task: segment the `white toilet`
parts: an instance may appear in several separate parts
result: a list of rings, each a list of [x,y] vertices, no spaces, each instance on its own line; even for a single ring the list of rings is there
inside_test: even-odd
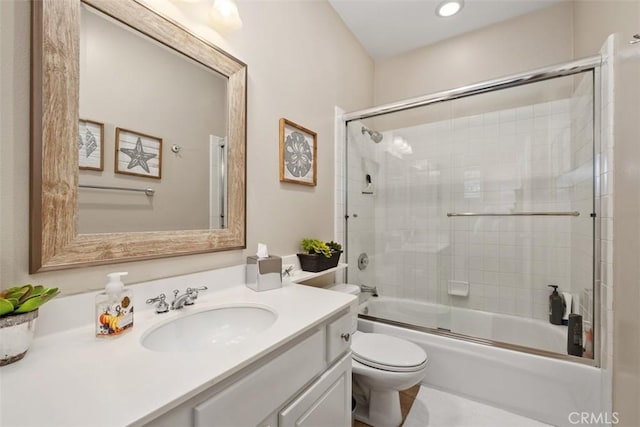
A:
[[[352,344],[353,392],[357,402],[355,418],[374,427],[398,427],[402,421],[400,405],[399,391],[409,388],[421,382],[426,375],[427,355],[421,347],[404,339],[382,334],[356,331],[357,323],[357,318],[354,322]],[[345,284],[337,284],[327,289],[359,295],[361,290],[357,285]]]

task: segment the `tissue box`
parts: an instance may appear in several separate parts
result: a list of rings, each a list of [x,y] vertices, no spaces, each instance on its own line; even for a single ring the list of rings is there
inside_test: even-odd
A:
[[[273,256],[263,257],[251,256],[247,257],[246,274],[246,286],[256,291],[264,291],[282,287],[282,257],[271,255]]]

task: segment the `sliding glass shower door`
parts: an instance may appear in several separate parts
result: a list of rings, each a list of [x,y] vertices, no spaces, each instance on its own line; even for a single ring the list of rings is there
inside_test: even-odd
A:
[[[585,72],[451,100],[347,123],[347,187],[346,218],[348,281],[377,287],[381,304],[370,304],[369,315],[424,328],[445,331],[516,348],[567,354],[568,325],[554,325],[549,322],[550,285],[557,286],[568,308],[562,314],[567,320],[570,313],[581,315],[583,357],[592,357],[595,219],[594,156],[594,71]],[[364,255],[369,261],[365,268],[358,262]]]

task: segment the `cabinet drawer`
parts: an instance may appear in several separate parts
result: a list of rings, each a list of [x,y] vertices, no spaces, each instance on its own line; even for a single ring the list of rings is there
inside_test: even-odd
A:
[[[274,409],[281,405],[324,369],[326,365],[323,357],[325,336],[324,329],[318,331],[294,347],[266,363],[255,371],[244,377],[229,387],[196,406],[193,410],[194,427],[214,426],[237,427],[255,426],[272,413]]]
[[[296,399],[279,413],[278,427],[349,427],[351,423],[351,374],[352,368],[351,353],[347,353],[342,359],[329,369],[315,382],[309,387]]]
[[[350,348],[352,331],[353,317],[351,313],[345,315],[334,321],[327,326],[327,361],[329,364]]]

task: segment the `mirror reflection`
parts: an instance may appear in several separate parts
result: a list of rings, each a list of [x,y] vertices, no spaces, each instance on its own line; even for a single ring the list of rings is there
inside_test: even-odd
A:
[[[30,273],[92,265],[239,249],[245,248],[246,132],[247,67],[244,63],[136,1],[68,0],[69,7],[57,7],[60,0],[44,0],[32,3],[32,79],[30,247]],[[105,15],[100,18],[81,11],[82,5],[88,5]],[[112,31],[114,26],[121,31],[101,40],[93,31]],[[115,22],[130,26],[148,37],[135,36]],[[97,25],[80,24],[80,14]],[[220,213],[224,213],[224,227],[220,228]],[[224,138],[224,153],[220,148],[220,137]],[[81,96],[79,74],[83,71]],[[144,52],[137,49],[140,44],[146,45]]]
[[[207,67],[84,4],[81,8],[80,45],[80,77],[78,158],[79,162],[78,225],[80,234],[225,228],[226,211],[226,162],[228,125],[227,78]]]

